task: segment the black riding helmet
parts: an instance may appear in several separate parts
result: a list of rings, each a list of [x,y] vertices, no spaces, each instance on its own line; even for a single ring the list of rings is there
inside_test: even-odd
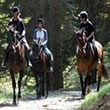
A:
[[[20,13],[20,11],[19,7],[15,6],[14,8],[13,6],[13,13]]]
[[[40,24],[38,23],[44,24],[44,19],[42,18],[38,18],[38,19],[37,23]]]
[[[78,15],[79,18],[86,18],[87,20],[88,16],[88,13],[85,11],[81,11]]]

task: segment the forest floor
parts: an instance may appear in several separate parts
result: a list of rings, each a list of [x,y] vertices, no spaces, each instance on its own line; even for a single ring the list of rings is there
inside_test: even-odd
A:
[[[48,98],[45,99],[43,98],[39,100],[35,100],[35,97],[37,96],[31,96],[23,97],[23,99],[22,100],[18,102],[17,106],[13,106],[12,101],[12,99],[9,100],[5,102],[0,104],[0,110],[77,110],[80,106],[83,101],[83,99],[82,101],[80,97],[81,93],[82,92],[69,90],[64,89],[66,90],[62,89],[64,90],[53,91],[55,92],[49,92],[49,94]]]

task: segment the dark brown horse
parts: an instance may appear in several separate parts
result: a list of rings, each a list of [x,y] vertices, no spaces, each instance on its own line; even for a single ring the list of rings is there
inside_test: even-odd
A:
[[[18,73],[19,73],[18,88],[18,99],[22,98],[21,97],[21,87],[23,74],[26,66],[26,61],[24,53],[24,50],[22,46],[18,41],[16,42],[11,41],[8,46],[8,65],[12,81],[13,93],[13,104],[16,104],[16,85],[15,74]]]
[[[33,46],[31,57],[30,59],[31,59],[32,66],[32,70],[35,76],[36,84],[37,99],[41,98],[43,95],[43,97],[47,97],[48,95],[47,81],[48,77],[47,79],[48,73],[48,62],[47,64],[48,60],[48,59],[46,55],[43,51],[43,47],[40,46],[40,40],[38,41],[36,41]]]
[[[97,91],[99,91],[101,79],[103,75],[106,78],[108,78],[108,74],[104,65],[103,60],[104,60],[103,57],[103,48],[101,44],[99,42],[95,41],[94,40],[94,45],[87,41],[86,35],[84,31],[80,30],[82,31],[78,31],[76,35],[77,41],[77,49],[76,53],[77,63],[77,69],[80,77],[80,81],[82,90],[82,98],[84,98],[86,94],[86,90],[87,88],[87,93],[91,92],[90,91],[89,87],[90,85],[92,73],[91,73],[93,69],[97,68],[98,82]],[[85,75],[86,76],[85,81],[84,83],[83,81],[83,77],[81,76]],[[97,61],[100,60],[100,63]]]

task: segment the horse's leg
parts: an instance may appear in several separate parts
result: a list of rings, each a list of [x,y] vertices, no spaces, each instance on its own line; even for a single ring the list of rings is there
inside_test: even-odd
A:
[[[38,73],[38,88],[37,95],[37,99],[40,99],[42,95],[42,73]]]
[[[13,90],[13,104],[16,105],[16,89],[15,91],[16,87],[16,83],[15,79],[14,74],[13,72],[9,72],[11,73],[12,84]]]
[[[42,73],[42,91],[41,89],[42,93],[43,98],[45,95],[45,73]]]
[[[48,91],[47,82],[48,79],[46,78],[48,78],[47,73],[44,73],[44,95],[46,99],[48,95]]]
[[[84,87],[82,74],[79,74],[80,78],[80,80],[82,92],[81,98],[84,99],[85,98],[85,94]]]
[[[87,94],[90,93],[90,86],[91,80],[91,76],[88,72],[87,77],[87,83],[86,81],[87,85],[86,83],[87,89]]]
[[[36,95],[38,94],[39,90],[38,92],[39,86],[38,76],[35,74],[37,72],[34,72],[35,79],[36,83]],[[37,96],[37,97],[38,97],[39,96]]]
[[[97,70],[98,76],[98,82],[97,87],[97,91],[99,91],[101,79],[102,77],[103,66],[104,65],[100,64],[98,66],[98,72]]]
[[[100,64],[99,63],[98,70],[98,82],[97,87],[97,91],[99,91],[101,81],[102,75],[102,68]]]
[[[103,76],[99,75],[98,78],[98,82],[97,91],[99,91],[100,87],[101,77]]]
[[[21,97],[21,87],[22,83],[23,73],[21,70],[19,74],[18,87],[18,99],[22,98]]]

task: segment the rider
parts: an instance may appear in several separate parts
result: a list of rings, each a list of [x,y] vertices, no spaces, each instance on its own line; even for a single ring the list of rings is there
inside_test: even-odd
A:
[[[26,58],[28,66],[30,66],[31,65],[29,61],[28,56],[30,49],[30,48],[25,37],[25,33],[26,33],[25,27],[23,21],[20,17],[20,9],[16,6],[14,7],[13,8],[13,16],[10,20],[8,24],[8,28],[7,29],[9,33],[8,42],[9,44],[11,40],[12,42],[14,40],[14,36],[16,33],[16,37],[19,42],[22,42],[20,43],[24,46],[26,54]],[[3,64],[1,65],[5,67],[6,65],[7,60],[8,62],[8,46],[6,49],[5,60]]]
[[[87,40],[92,43],[93,43],[94,39],[95,39],[94,32],[94,27],[90,20],[88,18],[88,13],[85,11],[81,11],[78,15],[79,18],[81,22],[80,25],[80,29],[84,29],[86,34]]]
[[[94,27],[92,23],[88,18],[88,13],[85,11],[81,11],[78,15],[79,18],[81,22],[80,25],[80,29],[84,29],[85,30],[86,38],[87,36],[87,41],[88,41],[94,45],[95,47],[95,40],[94,31]],[[100,63],[100,59],[98,59],[98,63]]]
[[[33,38],[33,40],[39,40],[40,38],[41,43],[42,41],[41,48],[43,48],[43,50],[49,58],[49,65],[50,63],[49,71],[52,72],[53,70],[52,64],[53,60],[53,55],[50,50],[49,50],[47,46],[48,40],[48,34],[47,30],[43,28],[44,22],[45,21],[41,18],[39,18],[37,22],[37,27],[34,31]]]

